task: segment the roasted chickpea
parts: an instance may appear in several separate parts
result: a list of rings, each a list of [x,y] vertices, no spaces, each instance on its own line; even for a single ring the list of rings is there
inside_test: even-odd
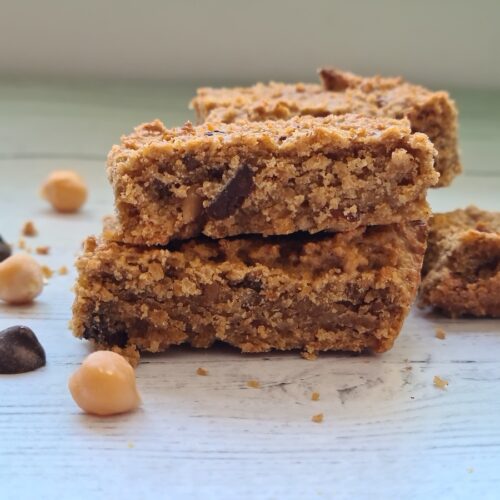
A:
[[[41,268],[34,258],[27,254],[20,253],[9,257],[0,263],[0,299],[11,304],[22,304],[31,302],[36,297],[40,294],[43,288],[43,274]]]
[[[55,210],[64,213],[70,213],[77,212],[85,202],[87,198],[87,188],[82,178],[76,172],[70,171],[54,171],[49,176],[43,185],[41,191],[42,197],[49,201]]]
[[[103,416],[122,413],[133,410],[139,406],[141,401],[137,390],[134,370],[124,357],[111,351],[96,351],[88,356],[83,362],[81,366],[69,379],[69,389],[74,400],[81,409],[88,413]]]

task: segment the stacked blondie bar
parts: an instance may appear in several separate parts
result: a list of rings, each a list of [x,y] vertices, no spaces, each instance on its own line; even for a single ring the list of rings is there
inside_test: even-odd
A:
[[[253,88],[201,89],[193,102],[201,124],[168,129],[159,120],[141,125],[110,150],[107,173],[114,190],[116,214],[106,222],[102,236],[88,238],[77,264],[79,275],[74,306],[73,326],[74,334],[111,348],[157,352],[181,342],[205,348],[220,340],[248,352],[299,349],[308,357],[327,350],[384,352],[392,346],[417,292],[426,244],[429,209],[425,198],[428,187],[447,184],[460,170],[456,147],[456,110],[445,92],[434,93],[398,79],[364,78],[332,70],[322,71],[323,85],[259,84]]]

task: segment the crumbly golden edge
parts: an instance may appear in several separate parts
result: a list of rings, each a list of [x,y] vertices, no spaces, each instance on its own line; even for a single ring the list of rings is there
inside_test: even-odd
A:
[[[474,206],[464,211],[458,211],[447,214],[439,214],[433,218],[432,244],[430,257],[426,256],[427,263],[421,288],[419,302],[421,306],[431,306],[453,317],[457,317],[466,315],[500,317],[500,233],[497,229],[500,221],[499,214],[483,213],[483,222],[478,221],[482,214]]]
[[[433,93],[424,100],[415,105],[411,111],[405,116],[410,120],[413,132],[421,132],[427,135],[434,145],[438,153],[435,164],[436,169],[440,175],[437,187],[444,187],[450,185],[453,179],[463,171],[458,151],[458,112],[454,102],[447,93],[442,91]]]
[[[426,189],[437,181],[437,175],[433,167],[434,148],[423,134],[405,135],[406,129],[390,127],[368,145],[366,140],[346,142],[335,133],[317,129],[286,148],[264,141],[256,144],[253,138],[241,137],[228,140],[195,137],[185,144],[152,143],[139,149],[112,153],[108,165],[108,175],[114,187],[119,224],[114,239],[134,244],[164,244],[173,239],[185,239],[203,233],[211,237],[219,238],[243,233],[286,234],[304,230],[312,233],[324,230],[346,231],[361,226],[428,218],[429,211],[425,198]],[[201,222],[205,210],[234,175],[240,164],[251,166],[255,187],[236,211],[220,220],[206,219]],[[217,168],[218,177],[214,182],[212,168]],[[191,167],[194,161],[198,168]]]
[[[256,120],[283,119],[299,114],[309,114],[322,117],[330,113],[341,114],[347,112],[356,112],[376,116],[388,116],[398,118],[406,116],[410,119],[413,131],[428,134],[439,153],[436,163],[436,169],[441,176],[437,187],[449,185],[454,177],[461,172],[462,168],[458,153],[457,118],[457,107],[446,91],[433,92],[420,86],[410,84],[399,78],[366,78],[356,77],[356,85],[341,92],[331,92],[324,90],[318,85],[304,84],[258,84],[253,87],[228,89],[200,89],[191,104],[194,108],[200,122],[209,121],[233,122],[242,119]]]
[[[194,127],[189,121],[183,127],[167,128],[159,119],[138,125],[131,134],[122,136],[120,145],[114,149],[118,155],[128,150],[136,150],[153,143],[169,145],[174,149],[178,146],[189,147],[190,142],[198,143],[202,140],[209,144],[216,140],[221,140],[228,144],[234,144],[242,141],[256,143],[263,147],[283,150],[300,149],[302,143],[309,144],[311,134],[328,134],[331,141],[346,146],[353,140],[361,144],[381,143],[386,137],[390,140],[397,133],[401,136],[410,134],[410,125],[408,120],[354,113],[344,113],[340,115],[329,115],[321,117],[309,115],[298,115],[286,120],[272,119],[265,121],[244,121],[232,123],[207,122]]]
[[[322,279],[300,279],[292,272],[307,273],[311,262],[318,262],[324,268],[324,244],[308,243],[303,256],[304,264],[300,270],[286,265],[273,270],[268,266],[277,245],[262,244],[251,239],[253,247],[249,254],[264,260],[266,265],[259,263],[250,268],[239,263],[237,255],[242,251],[240,242],[223,242],[233,248],[227,260],[215,265],[216,270],[234,274],[216,282],[208,261],[200,263],[187,246],[186,253],[150,249],[139,255],[137,249],[109,243],[98,247],[90,239],[87,243],[87,251],[77,264],[80,272],[74,309],[73,329],[77,336],[84,336],[85,323],[104,304],[104,312],[99,320],[109,323],[115,315],[119,322],[131,318],[126,327],[141,333],[148,325],[136,323],[137,317],[158,322],[144,336],[132,334],[131,341],[143,349],[155,351],[165,349],[168,345],[187,341],[199,347],[207,347],[216,339],[223,340],[249,352],[260,352],[275,348],[281,349],[302,348],[310,352],[329,349],[360,350],[368,347],[378,351],[388,350],[399,331],[416,289],[424,246],[425,228],[414,224],[406,226],[368,230],[373,233],[362,252],[369,253],[372,263],[377,267],[387,260],[387,265],[372,271],[357,271],[348,267],[367,264],[366,256],[356,254],[360,246],[359,235],[339,235],[326,238],[326,246],[336,239],[351,238],[351,240],[334,246],[340,253],[337,257],[346,268],[340,278],[328,268],[329,275]],[[228,332],[224,322],[236,318],[240,321],[239,329],[244,330],[242,322],[248,312],[231,310],[225,319],[222,309],[230,301],[226,298],[220,303],[213,305],[214,286],[223,287],[232,282],[226,291],[237,304],[251,299],[245,293],[246,286],[254,286],[260,279],[267,285],[264,306],[252,304],[251,313],[260,310],[264,317],[268,315],[267,303],[272,311],[279,310],[279,304],[285,305],[287,316],[296,309],[289,304],[313,296],[318,304],[308,303],[304,312],[292,320],[297,322],[313,308],[323,315],[327,314],[330,322],[340,321],[331,311],[337,309],[337,314],[344,322],[337,333],[316,326],[314,331],[301,328],[287,336],[280,335],[274,323],[267,325],[262,318],[257,332],[242,334],[232,323]],[[364,293],[372,295],[370,300],[376,300],[377,294],[387,294],[386,303],[378,303],[375,313],[370,313],[370,304],[355,306],[358,311],[349,311],[345,296],[323,288],[344,280],[356,281],[352,276],[357,276],[357,284],[368,286]],[[208,304],[202,295],[202,307],[194,312],[184,303],[191,304],[197,287],[203,280],[204,275],[208,287]],[[164,276],[173,269],[187,270],[189,275],[180,277],[169,284],[159,279],[161,268]],[[195,254],[208,250],[201,245],[190,242],[195,248]],[[176,318],[165,316],[165,309],[172,308],[172,299],[175,304],[169,315],[181,314]],[[199,321],[202,326],[201,331],[194,331],[198,326],[188,322]],[[315,290],[304,290],[312,280]],[[168,289],[173,295],[161,296]],[[123,299],[130,293],[130,303]],[[319,314],[313,314],[309,321],[313,321]],[[380,315],[370,320],[370,314]],[[176,262],[163,262],[173,258]],[[142,270],[137,278],[138,266]],[[215,316],[216,322],[210,323]]]

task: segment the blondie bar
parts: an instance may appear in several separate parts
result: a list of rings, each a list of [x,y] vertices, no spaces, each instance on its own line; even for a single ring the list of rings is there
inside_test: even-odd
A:
[[[416,293],[426,244],[426,222],[407,223],[361,228],[345,233],[309,235],[303,233],[290,236],[264,238],[253,236],[215,240],[204,238],[171,243],[168,247],[141,247],[91,238],[86,240],[83,254],[77,262],[78,276],[73,313],[72,327],[75,335],[112,347],[154,352],[163,351],[172,345],[186,343],[206,349],[216,341],[228,343],[246,352],[299,349],[309,354],[329,350],[383,352],[392,347]]]
[[[427,188],[437,182],[438,176],[433,166],[435,150],[425,134],[411,133],[408,121],[350,115],[324,117],[295,117],[288,121],[273,121],[193,126],[188,124],[181,128],[168,129],[159,121],[138,126],[133,134],[123,137],[121,144],[113,147],[108,158],[108,175],[114,189],[118,223],[115,240],[132,244],[167,244],[170,240],[191,238],[201,234],[214,238],[221,238],[239,234],[284,235],[297,232],[346,231],[362,226],[427,219],[429,211],[425,197]]]
[[[401,78],[385,78],[378,76],[365,78],[330,68],[319,70],[323,84],[287,84],[272,82],[268,84],[259,83],[251,87],[227,88],[201,88],[191,103],[200,121],[206,121],[230,123],[241,119],[259,121],[271,119],[287,119],[296,115],[326,116],[332,114],[357,113],[377,117],[408,118],[413,131],[425,133],[430,138],[437,150],[436,170],[440,173],[439,186],[449,185],[452,180],[462,169],[458,153],[457,138],[457,113],[456,106],[447,93],[442,91],[434,92],[420,86],[408,83]]]
[[[420,297],[421,305],[430,305],[454,317],[465,315],[500,317],[500,212],[487,212],[471,206],[463,210],[456,210],[452,212],[434,215],[430,222],[429,244],[425,259]]]

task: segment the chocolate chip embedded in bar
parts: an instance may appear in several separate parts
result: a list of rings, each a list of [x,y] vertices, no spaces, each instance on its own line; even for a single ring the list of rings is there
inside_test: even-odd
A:
[[[162,245],[176,239],[188,239],[202,234],[216,239],[244,234],[283,235],[299,232],[345,231],[364,226],[428,219],[429,210],[425,199],[427,188],[437,182],[438,176],[434,168],[434,147],[425,135],[411,133],[408,121],[366,117],[359,115],[343,115],[323,118],[296,117],[286,121],[248,122],[197,126],[188,125],[175,129],[167,129],[158,121],[137,127],[134,133],[123,138],[121,145],[113,147],[108,158],[108,175],[114,189],[117,218],[117,225],[108,235],[111,239],[132,244]]]
[[[245,200],[250,194],[254,186],[253,177],[253,173],[250,167],[246,165],[241,165],[236,170],[234,174],[225,185],[217,196],[206,209],[206,213],[208,217],[217,220],[225,219],[235,213],[237,209],[241,207]]]

